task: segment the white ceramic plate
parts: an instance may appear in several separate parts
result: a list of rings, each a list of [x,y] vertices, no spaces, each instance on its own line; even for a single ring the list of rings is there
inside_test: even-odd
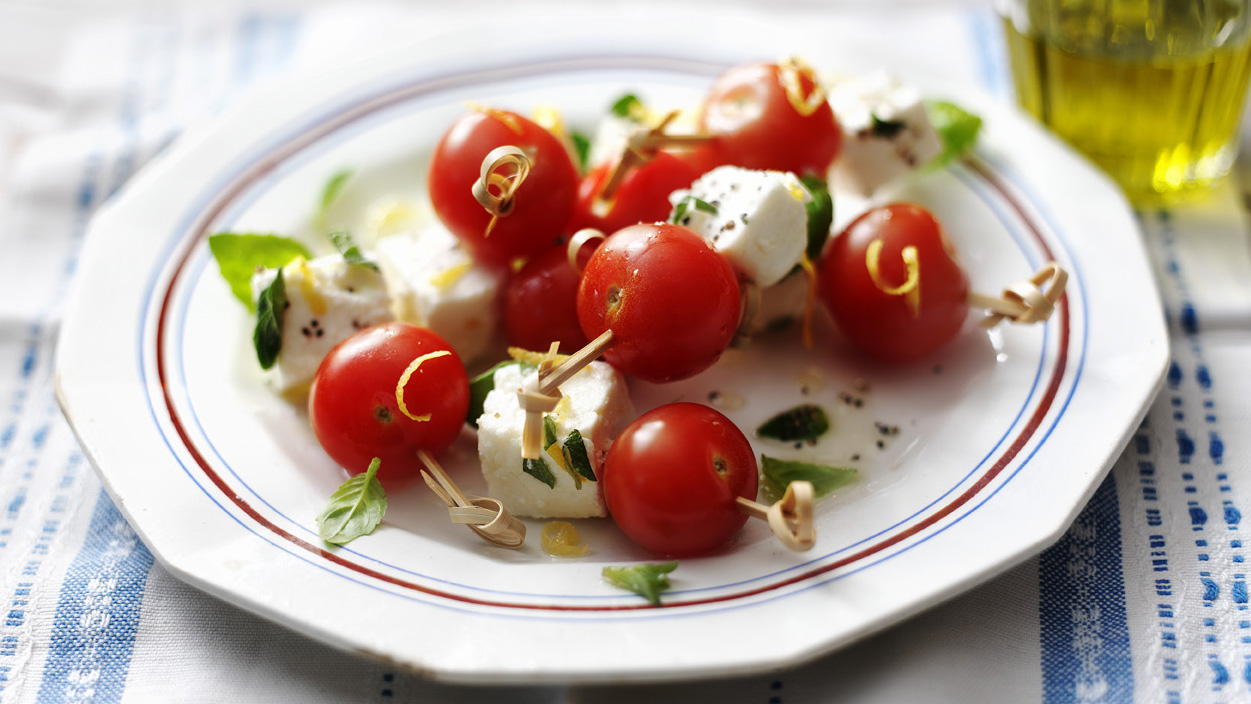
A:
[[[444,680],[470,682],[569,682],[651,680],[758,671],[802,662],[917,612],[1039,551],[1062,532],[1104,475],[1156,389],[1166,362],[1166,334],[1132,214],[1108,182],[1027,121],[972,94],[955,96],[985,118],[984,137],[972,160],[913,180],[890,195],[925,202],[943,219],[977,290],[994,293],[1054,258],[1072,274],[1057,315],[1044,326],[1005,326],[989,334],[973,325],[931,361],[903,369],[857,362],[825,328],[817,351],[803,350],[794,331],[767,336],[690,382],[635,389],[639,408],[677,399],[740,398],[727,412],[746,429],[801,401],[820,403],[834,415],[835,432],[816,446],[799,449],[756,441],[758,452],[857,465],[864,480],[818,508],[819,543],[808,553],[789,552],[755,521],[723,553],[682,562],[660,609],[601,581],[601,567],[655,559],[629,544],[607,520],[578,523],[593,549],[587,558],[547,558],[538,547],[538,521],[521,551],[493,548],[447,520],[441,504],[420,485],[393,495],[386,522],[376,533],[337,550],[318,542],[313,518],[342,477],[317,446],[303,411],[264,388],[250,348],[251,321],[218,275],[204,239],[221,230],[282,232],[307,237],[313,205],[328,176],[346,166],[357,172],[336,212],[345,218],[381,196],[419,197],[424,158],[436,138],[470,99],[527,111],[538,102],[559,105],[569,123],[587,128],[622,91],[633,89],[654,105],[680,106],[696,99],[715,74],[748,55],[715,47],[653,48],[653,42],[585,36],[574,42],[517,41],[482,55],[466,54],[452,41],[381,57],[330,75],[271,89],[183,140],[138,178],[95,222],[85,245],[75,297],[61,337],[58,390],[64,409],[112,495],[149,547],[173,573],[227,600],[329,642],[391,661]],[[468,490],[483,490],[469,431],[443,460]],[[871,52],[837,55],[815,48],[806,57],[819,68],[858,69],[874,62]],[[839,201],[839,221],[850,219],[861,205]],[[883,436],[876,423],[898,428]]]

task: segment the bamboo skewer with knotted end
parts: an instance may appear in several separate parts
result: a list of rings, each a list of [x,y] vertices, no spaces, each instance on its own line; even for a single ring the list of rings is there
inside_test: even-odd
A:
[[[434,493],[447,505],[451,522],[466,525],[487,542],[507,548],[519,548],[525,541],[526,525],[511,515],[500,501],[489,497],[468,498],[431,455],[422,449],[417,454],[423,465],[422,477]]]
[[[1005,319],[1020,323],[1042,322],[1048,320],[1065,290],[1068,273],[1053,261],[1043,266],[1028,279],[1016,283],[1006,288],[999,298],[971,292],[968,297],[969,306],[986,309],[989,313],[980,324],[987,329],[993,327]]]
[[[492,150],[485,156],[480,168],[480,178],[471,186],[471,192],[478,202],[491,216],[485,228],[483,238],[489,237],[499,218],[509,216],[515,203],[515,193],[528,176],[532,165],[529,157],[518,147],[511,145],[505,145]]]

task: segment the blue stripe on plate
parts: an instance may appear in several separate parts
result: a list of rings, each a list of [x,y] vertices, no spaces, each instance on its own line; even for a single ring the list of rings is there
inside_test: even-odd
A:
[[[1118,498],[1114,476],[1110,473],[1066,534],[1039,557],[1041,660],[1044,702],[1052,703],[1084,701],[1131,702],[1133,695],[1133,676],[1123,583],[1121,533]]]
[[[106,493],[101,489],[82,547],[67,571],[61,589],[39,696],[39,702],[90,701],[101,704],[120,700],[129,667],[148,575],[153,563],[152,555],[137,537]]]

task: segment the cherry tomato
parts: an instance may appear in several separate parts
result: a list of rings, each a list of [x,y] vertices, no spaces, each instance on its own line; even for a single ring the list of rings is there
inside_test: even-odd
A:
[[[662,221],[668,219],[672,207],[668,198],[673,191],[686,188],[701,174],[692,164],[661,150],[653,158],[629,170],[608,200],[601,198],[600,194],[613,169],[613,164],[602,165],[591,170],[583,179],[579,188],[572,230],[591,227],[610,234],[624,227],[642,222]]]
[[[710,407],[693,403],[674,403],[658,407],[634,420],[614,441],[606,457],[601,482],[609,512],[623,532],[635,542],[654,552],[678,557],[709,552],[725,544],[742,527],[748,516],[736,507],[737,496],[755,500],[759,475],[754,452],[745,435],[727,417]]]
[[[937,220],[928,210],[912,204],[891,204],[869,210],[857,218],[827,246],[820,261],[819,293],[839,328],[852,343],[874,357],[889,362],[910,362],[931,354],[955,336],[967,318],[969,282]]]
[[[578,322],[576,304],[580,273],[571,266],[564,246],[557,246],[530,260],[509,282],[503,295],[503,318],[508,344],[530,350],[546,351],[552,341],[559,341],[561,353],[571,354],[587,344],[587,340]]]
[[[563,234],[572,214],[578,186],[577,171],[566,149],[556,137],[529,119],[505,110],[479,109],[464,115],[449,128],[436,147],[429,164],[428,185],[433,207],[445,226],[460,238],[480,260],[497,265],[506,265],[519,258],[530,258],[548,248]],[[472,192],[473,185],[480,179],[483,159],[494,149],[506,145],[516,146],[526,153],[532,163],[529,174],[516,190],[511,212],[498,218],[489,235],[485,234],[492,215],[476,200]]]
[[[448,447],[460,433],[469,404],[468,376],[460,358],[440,336],[427,329],[399,321],[363,329],[337,344],[321,362],[310,389],[309,410],[313,430],[324,449],[339,464],[353,474],[365,471],[374,456],[381,459],[378,477],[385,482],[418,475],[420,464],[414,453],[421,448],[435,455]],[[396,395],[397,386],[407,368],[418,358],[431,353],[439,353],[424,360],[411,374],[403,390],[404,407],[412,417],[430,416],[427,420],[415,420],[400,409]]]
[[[652,382],[665,382],[690,377],[715,363],[732,339],[740,320],[740,291],[734,270],[724,257],[712,249],[702,237],[685,227],[664,223],[632,225],[609,236],[591,257],[584,270],[578,294],[577,311],[582,330],[590,340],[611,328],[614,341],[602,356],[624,373]]]
[[[701,118],[701,129],[719,137],[715,144],[725,162],[747,168],[789,171],[801,176],[812,174],[823,177],[838,154],[842,144],[842,131],[812,70],[796,61],[782,64],[748,64],[731,68],[715,81],[704,101]]]

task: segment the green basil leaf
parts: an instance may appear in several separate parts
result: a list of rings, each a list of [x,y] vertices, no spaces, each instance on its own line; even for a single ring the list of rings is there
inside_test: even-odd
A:
[[[298,257],[311,258],[310,252],[302,243],[290,238],[277,235],[223,232],[211,235],[208,239],[209,248],[215,259],[223,276],[230,286],[233,294],[253,313],[257,308],[251,292],[251,279],[257,268],[280,268]]]
[[[376,476],[380,463],[380,458],[374,458],[365,472],[349,478],[333,493],[328,503],[317,516],[319,535],[324,542],[342,546],[358,537],[372,533],[383,519],[387,506],[385,491]]]
[[[589,159],[591,144],[591,140],[586,134],[576,131],[571,131],[569,135],[574,148],[577,161],[578,172],[584,174],[587,170],[589,166]]]
[[[364,257],[349,232],[341,229],[328,234],[331,242],[349,264],[363,266],[379,272],[378,265]]]
[[[556,423],[553,417],[548,414],[543,414],[544,438],[543,444],[545,451],[554,445],[558,445],[558,440],[556,432]],[[558,446],[561,452],[561,457],[564,461],[563,469],[569,474],[575,485],[575,489],[580,490],[582,485],[582,477],[574,471],[571,465],[570,459],[567,452],[563,448]]]
[[[283,271],[279,267],[273,282],[259,295],[256,306],[257,319],[253,335],[254,345],[261,368],[268,369],[275,364],[282,347],[283,339],[283,326],[287,301]]]
[[[925,102],[926,111],[944,146],[944,150],[930,162],[929,167],[936,168],[943,166],[971,151],[976,142],[982,126],[981,118],[952,103],[944,101],[931,100]]]
[[[810,261],[817,262],[829,237],[834,215],[833,200],[825,180],[812,175],[801,178],[801,181],[813,198],[805,205],[807,216],[807,231],[808,243],[805,251]]]
[[[803,480],[811,482],[817,499],[826,496],[838,489],[853,483],[858,479],[858,470],[851,468],[829,466],[799,461],[782,460],[762,455],[761,472],[764,480],[762,494],[769,503],[775,502],[782,497],[786,488],[792,481]]]
[[[573,429],[564,442],[565,455],[574,471],[583,478],[590,481],[597,481],[582,437],[578,429]]]
[[[544,446],[545,448],[557,443],[558,439],[556,435],[556,426],[554,418],[548,414],[543,414],[544,438]]]
[[[645,109],[640,99],[635,94],[625,94],[616,100],[610,107],[610,111],[613,115],[631,120],[637,122],[641,122],[645,115]]]
[[[756,433],[760,437],[782,441],[802,441],[815,440],[830,429],[830,420],[822,407],[811,404],[804,404],[773,416],[758,427]]]
[[[718,214],[718,210],[716,206],[692,195],[687,195],[676,204],[669,221],[674,224],[685,224],[683,221],[692,208],[698,211],[702,211],[714,215]]]
[[[602,577],[611,585],[639,594],[654,606],[660,606],[660,594],[670,588],[670,583],[667,575],[678,566],[677,560],[665,563],[649,563],[626,567],[617,567],[607,566],[602,569]]]
[[[545,461],[541,459],[529,459],[523,458],[522,463],[522,471],[535,478],[554,489],[556,478],[547,465]]]
[[[323,231],[327,229],[327,218],[329,209],[337,199],[346,183],[352,175],[352,171],[348,168],[334,173],[324,186],[316,215],[316,221],[319,228]]]
[[[898,120],[884,120],[880,118],[875,114],[871,114],[871,131],[875,136],[886,139],[890,139],[894,137],[904,130],[907,126],[905,122]]]
[[[470,383],[470,401],[466,416],[466,422],[474,428],[478,428],[478,421],[484,411],[485,398],[494,388],[494,377],[496,372],[504,367],[521,363],[516,360],[506,360],[497,364],[486,371],[473,378]]]

